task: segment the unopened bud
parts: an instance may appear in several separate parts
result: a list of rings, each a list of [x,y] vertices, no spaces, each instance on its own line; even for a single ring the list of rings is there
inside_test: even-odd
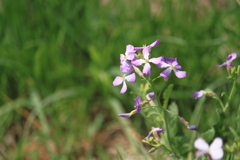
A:
[[[198,127],[195,125],[194,125],[187,126],[188,129],[198,131]]]
[[[132,65],[134,69],[135,72],[141,77],[143,77],[143,73],[141,72],[139,68],[133,65]]]
[[[188,126],[189,123],[183,118],[181,116],[180,121],[186,126]]]

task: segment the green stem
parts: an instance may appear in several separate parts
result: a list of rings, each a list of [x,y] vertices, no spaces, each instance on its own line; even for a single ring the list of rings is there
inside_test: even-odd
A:
[[[224,110],[224,106],[222,101],[221,100],[218,96],[214,96],[213,98],[219,101],[220,104],[223,110]]]
[[[234,80],[230,94],[228,98],[228,100],[224,108],[223,109],[224,114],[226,110],[229,106],[229,103],[233,95],[235,87],[236,87],[236,79],[234,79]]]
[[[162,85],[157,97],[156,96],[157,102],[157,106],[159,106],[161,110],[159,113],[161,114],[164,119],[164,125],[166,128],[165,127],[166,133],[166,143],[168,146],[167,148],[165,145],[165,147],[169,152],[173,152],[173,150],[169,132],[169,128],[167,124],[167,117],[165,112],[163,108],[161,108],[160,97],[162,91],[165,84],[165,80],[163,84],[164,85]],[[146,81],[150,85],[153,92],[156,93],[154,88],[152,84],[149,80],[144,77],[143,77]],[[166,109],[165,110],[169,112],[171,112]]]

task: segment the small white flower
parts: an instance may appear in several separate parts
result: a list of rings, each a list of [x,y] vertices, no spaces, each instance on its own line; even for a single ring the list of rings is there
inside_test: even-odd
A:
[[[221,138],[217,137],[217,139],[216,137],[210,146],[209,146],[207,142],[202,138],[198,138],[194,143],[194,147],[200,151],[197,151],[196,153],[196,157],[199,157],[203,155],[204,154],[208,154],[210,155],[212,159],[216,159],[217,160],[222,158],[224,154],[222,147],[222,145],[223,143]]]

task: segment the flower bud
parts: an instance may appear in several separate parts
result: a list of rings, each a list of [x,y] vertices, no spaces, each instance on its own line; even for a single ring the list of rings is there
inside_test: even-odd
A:
[[[134,69],[135,72],[141,77],[143,77],[143,73],[141,72],[139,68],[133,65],[132,65]]]

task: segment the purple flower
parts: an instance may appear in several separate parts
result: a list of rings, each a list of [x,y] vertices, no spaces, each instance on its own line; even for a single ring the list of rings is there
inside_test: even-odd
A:
[[[194,98],[197,99],[204,95],[205,93],[205,91],[203,90],[199,90],[201,91],[195,91],[193,94]]]
[[[143,139],[145,140],[149,138],[150,138],[150,137],[153,133],[154,132],[160,133],[164,133],[164,130],[160,128],[155,128],[149,132],[148,136]]]
[[[197,99],[203,96],[203,95],[210,96],[210,97],[216,95],[214,92],[210,91],[207,91],[201,90],[199,91],[195,91],[193,94],[194,98]]]
[[[157,64],[161,63],[162,59],[162,57],[154,58],[149,59],[150,52],[150,48],[148,47],[143,47],[143,51],[144,59],[137,59],[132,61],[132,64],[135,66],[139,66],[143,64],[145,64],[143,68],[143,71],[142,71],[145,75],[150,76],[151,76],[151,67],[150,62],[156,64]]]
[[[212,159],[221,159],[223,157],[224,153],[222,147],[222,145],[223,143],[221,138],[217,137],[217,139],[216,137],[210,146],[209,146],[206,141],[202,138],[198,138],[194,143],[194,147],[200,151],[197,151],[196,153],[196,157],[199,157],[203,155],[204,154],[208,154],[210,155]]]
[[[115,86],[117,86],[123,83],[123,86],[120,92],[122,94],[126,92],[127,88],[126,81],[134,83],[136,81],[136,77],[135,73],[133,73],[131,74],[127,76],[126,77],[124,73],[123,77],[118,76],[114,79],[113,84]]]
[[[178,64],[177,59],[178,58],[163,58],[162,62],[157,65],[160,68],[167,68],[167,69],[160,73],[160,77],[161,76],[167,79],[170,75],[171,71],[173,70],[175,74],[178,78],[182,78],[186,77],[186,71],[181,71],[177,70],[183,68]]]
[[[139,113],[141,112],[142,108],[141,108],[144,103],[143,102],[142,100],[141,102],[141,98],[142,97],[138,96],[135,98],[135,102],[134,107],[136,108],[136,112]]]
[[[220,67],[224,66],[231,67],[232,66],[232,62],[235,58],[236,60],[237,54],[235,53],[231,53],[231,55],[230,53],[226,59],[226,62],[222,63],[224,64],[218,65],[215,67]]]

